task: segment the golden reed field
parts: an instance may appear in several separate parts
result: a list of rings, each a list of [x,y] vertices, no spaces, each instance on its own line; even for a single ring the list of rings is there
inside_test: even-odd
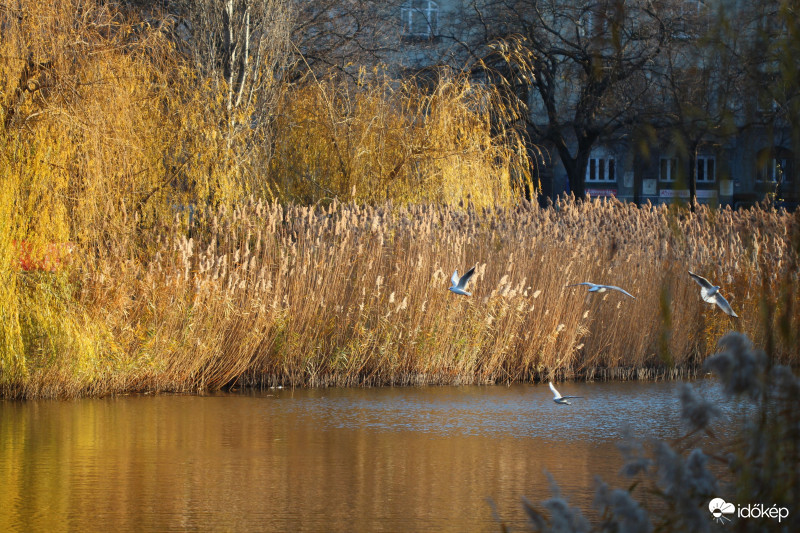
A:
[[[131,257],[110,257],[91,266],[78,262],[58,273],[17,271],[18,290],[30,292],[30,302],[23,298],[19,312],[24,349],[3,363],[4,396],[62,396],[140,391],[200,391],[235,385],[289,385],[296,386],[484,383],[560,378],[648,379],[694,375],[725,331],[744,331],[758,345],[768,345],[777,362],[799,363],[794,336],[800,328],[797,250],[799,215],[766,210],[688,209],[631,205],[617,202],[567,200],[547,209],[525,204],[515,208],[487,210],[464,207],[333,204],[311,207],[251,202],[205,216],[198,214],[191,229],[180,217],[163,230],[153,259],[143,263]],[[740,318],[735,320],[703,301],[688,269],[717,282]],[[453,269],[465,270],[478,265],[469,287],[472,298],[448,292]],[[632,300],[617,292],[588,293],[585,287],[564,287],[582,281],[620,285],[637,298]]]
[[[6,397],[64,397],[142,391],[200,391],[227,386],[484,383],[557,378],[654,378],[692,375],[723,333],[739,329],[778,360],[798,364],[798,215],[764,209],[739,211],[566,200],[547,209],[529,205],[521,196],[538,188],[537,168],[524,138],[523,108],[501,92],[457,73],[440,72],[437,80],[391,79],[380,70],[359,72],[356,80],[306,72],[288,42],[270,49],[269,67],[257,72],[258,95],[234,107],[230,88],[209,63],[204,71],[181,43],[174,17],[97,0],[20,1],[0,11],[0,395]],[[702,301],[688,269],[715,281],[740,317],[736,321]],[[451,273],[478,266],[466,298],[447,291]],[[582,280],[621,286],[637,299],[617,293],[587,294],[585,287],[564,287]]]

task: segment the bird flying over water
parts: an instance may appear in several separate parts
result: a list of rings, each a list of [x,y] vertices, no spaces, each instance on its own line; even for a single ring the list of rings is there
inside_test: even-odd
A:
[[[452,285],[449,290],[457,294],[468,296],[471,296],[471,294],[465,290],[468,282],[473,275],[475,270],[475,265],[464,274],[464,275],[459,278],[457,268],[454,272],[451,278]]]
[[[717,305],[722,311],[734,318],[738,318],[738,316],[733,310],[728,302],[719,292],[720,286],[714,286],[706,279],[688,270],[689,275],[694,279],[697,284],[701,286],[701,296],[704,301],[713,305]]]
[[[589,287],[588,292],[598,292],[602,293],[608,290],[615,290],[620,292],[632,298],[636,299],[635,297],[623,289],[616,286],[596,284],[589,282],[583,282],[575,284],[567,285],[565,287],[571,287],[575,286],[584,285]]]
[[[568,401],[568,399],[575,398],[582,398],[582,396],[562,396],[556,389],[552,382],[549,382],[549,386],[554,395],[553,401],[558,404],[562,404],[571,405],[571,402]]]

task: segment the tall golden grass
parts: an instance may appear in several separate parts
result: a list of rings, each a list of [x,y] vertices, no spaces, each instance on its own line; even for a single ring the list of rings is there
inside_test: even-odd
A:
[[[544,211],[520,201],[520,192],[535,185],[522,140],[513,127],[518,114],[487,88],[446,72],[430,87],[365,74],[355,85],[335,79],[309,79],[280,87],[269,138],[230,137],[222,120],[222,89],[200,82],[191,62],[172,45],[168,23],[122,11],[117,4],[90,0],[23,1],[0,8],[0,97],[2,105],[0,148],[0,388],[6,397],[65,396],[131,391],[212,389],[233,383],[347,384],[493,382],[563,375],[643,377],[695,368],[721,332],[738,327],[759,343],[766,328],[776,327],[787,339],[798,329],[796,216],[764,210],[737,212],[701,208],[694,214],[678,209],[567,201]],[[702,303],[688,269],[720,282],[742,319],[734,322]],[[33,255],[48,249],[74,249],[73,261],[56,272],[19,270],[20,242]],[[446,290],[451,271],[478,265],[473,298],[457,298]],[[639,298],[624,301],[617,294],[591,295],[565,284],[584,280],[622,285]],[[796,363],[788,342],[773,352]]]
[[[490,383],[563,377],[655,378],[693,374],[713,348],[719,335],[735,329],[764,340],[770,330],[797,331],[800,324],[797,258],[798,215],[758,209],[743,211],[698,207],[697,211],[597,201],[579,203],[569,200],[545,210],[530,205],[482,210],[431,205],[377,206],[333,203],[327,207],[269,204],[253,201],[198,218],[190,231],[181,219],[161,231],[154,260],[143,263],[126,257],[110,258],[83,277],[73,305],[100,331],[93,345],[60,343],[61,353],[27,364],[24,372],[4,373],[3,392],[11,397],[131,391],[182,391],[211,390],[228,385],[345,385]],[[699,289],[686,272],[690,269],[718,282],[741,319],[734,320],[700,300]],[[448,292],[451,271],[477,265],[469,299]],[[623,286],[636,296],[635,301],[616,293],[594,294],[564,285],[586,280]],[[798,354],[787,333],[773,350],[779,362],[798,364]],[[18,273],[19,284],[44,273]],[[50,281],[51,297],[59,298],[58,281]]]

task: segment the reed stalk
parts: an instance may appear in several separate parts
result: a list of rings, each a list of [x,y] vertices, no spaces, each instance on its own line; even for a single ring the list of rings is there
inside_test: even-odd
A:
[[[191,228],[179,216],[151,246],[157,252],[146,262],[130,260],[129,254],[107,258],[85,270],[74,295],[65,294],[70,273],[62,273],[63,283],[48,278],[52,274],[16,272],[16,283],[27,283],[27,323],[32,332],[47,321],[31,311],[42,298],[57,298],[74,323],[96,328],[91,351],[77,332],[66,341],[38,347],[35,358],[26,350],[21,362],[3,374],[5,394],[29,396],[136,391],[198,391],[230,386],[281,384],[295,386],[485,383],[562,378],[603,379],[661,379],[695,375],[721,334],[734,329],[760,341],[779,328],[796,331],[800,322],[796,268],[797,214],[759,209],[736,211],[699,206],[694,213],[661,206],[638,207],[613,201],[576,202],[570,199],[545,209],[530,205],[482,210],[434,205],[365,205],[332,203],[326,207],[250,202],[195,217]],[[701,300],[698,288],[686,272],[691,269],[718,283],[741,318],[734,320]],[[447,292],[451,272],[477,264],[470,299]],[[616,293],[593,294],[567,284],[585,280],[620,285],[636,295],[635,301]],[[789,340],[774,339],[776,362],[797,365],[799,356]],[[765,324],[762,302],[775,311]],[[49,340],[66,334],[46,331],[40,336]],[[664,306],[670,320],[665,331]]]

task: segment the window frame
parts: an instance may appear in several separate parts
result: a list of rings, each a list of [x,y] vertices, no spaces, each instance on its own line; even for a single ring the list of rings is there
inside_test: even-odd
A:
[[[659,182],[666,183],[675,183],[677,179],[678,159],[674,157],[661,157],[659,161]],[[668,171],[668,176],[664,177],[664,163]]]
[[[777,184],[791,182],[791,174],[790,169],[791,162],[789,156],[783,157],[774,156],[769,159],[768,164],[760,166],[756,173],[756,183],[763,184]],[[782,175],[780,179],[778,179],[776,177],[780,161],[780,171]],[[764,179],[765,174],[770,174],[770,179]]]
[[[601,155],[591,155],[587,161],[585,177],[584,182],[595,184],[602,183],[604,184],[617,183],[616,168],[616,158],[612,155],[605,154]],[[605,177],[596,178],[601,172]],[[609,174],[614,174],[610,178]]]
[[[438,3],[433,0],[421,0],[421,3],[425,5],[425,8],[415,7],[415,0],[409,0],[401,6],[401,36],[403,39],[416,40],[427,40],[435,38],[438,33],[439,17],[440,9]],[[427,31],[412,31],[416,29],[414,21],[415,15],[423,18],[423,24]]]
[[[700,155],[696,157],[695,168],[695,180],[697,184],[707,184],[716,183],[716,157],[713,155]],[[711,163],[712,173],[711,171],[712,177],[708,179],[709,162]],[[701,180],[700,168],[703,163],[703,177]]]

